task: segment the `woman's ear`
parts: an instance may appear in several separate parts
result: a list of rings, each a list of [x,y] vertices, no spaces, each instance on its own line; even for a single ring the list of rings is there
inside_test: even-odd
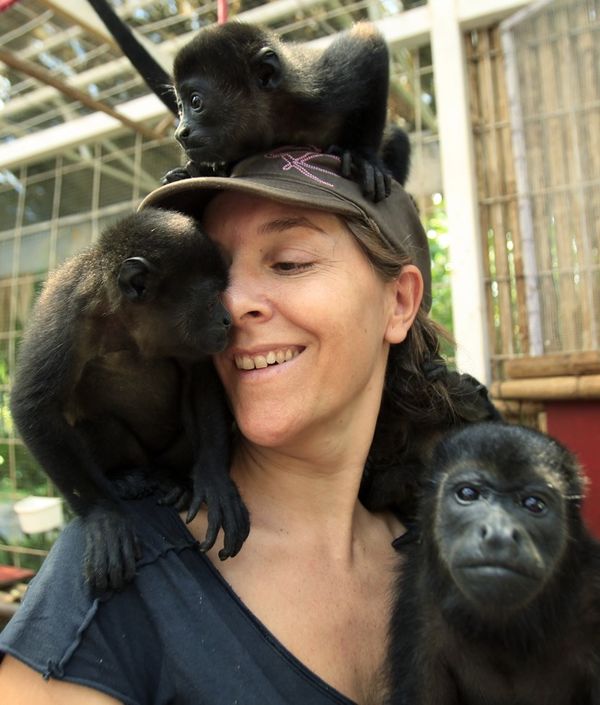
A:
[[[404,340],[418,312],[423,296],[424,286],[421,272],[415,265],[409,264],[404,266],[398,277],[389,283],[394,297],[391,313],[385,333],[385,340],[391,344],[399,343]]]

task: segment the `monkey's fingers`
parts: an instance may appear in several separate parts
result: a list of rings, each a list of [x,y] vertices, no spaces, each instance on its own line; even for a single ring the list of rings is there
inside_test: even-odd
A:
[[[192,497],[191,491],[187,490],[183,490],[180,497],[174,504],[175,509],[179,512],[182,512],[189,509]]]
[[[249,512],[238,494],[237,499],[226,505],[223,511],[224,546],[218,553],[220,560],[224,560],[229,557],[233,557],[238,553],[249,534],[250,528],[250,521]]]
[[[220,529],[223,525],[223,520],[220,503],[216,497],[208,499],[208,517],[207,528],[204,540],[199,545],[200,550],[203,552],[210,550],[214,545]]]
[[[376,202],[383,200],[389,196],[391,191],[391,176],[377,168],[374,168],[374,178],[375,184],[373,200]]]
[[[195,487],[190,501],[188,510],[185,521],[189,523],[193,520],[204,503],[208,504],[209,514],[209,520],[210,518],[210,511],[211,507],[207,497],[207,492],[204,490],[199,490]]]
[[[191,493],[187,488],[180,486],[176,486],[171,489],[162,497],[157,501],[161,505],[173,505],[178,511],[182,511],[188,508],[191,498]]]
[[[352,178],[353,172],[353,164],[354,162],[352,153],[347,150],[341,153],[341,173],[344,178]]]
[[[376,177],[375,170],[372,165],[365,161],[363,161],[361,165],[360,172],[361,177],[360,180],[361,189],[365,197],[375,202],[377,201],[376,194],[377,196],[376,187]]]
[[[112,508],[101,507],[95,509],[85,518],[86,548],[84,559],[85,567],[85,576],[94,592],[102,593],[110,589],[119,590],[132,580],[135,574],[136,561],[141,555],[141,550],[135,533],[127,518]]]
[[[119,537],[118,551],[112,551],[108,553],[108,572],[109,586],[114,590],[120,590],[135,577],[136,569],[136,562],[141,556],[141,548],[133,530],[126,533]]]
[[[170,170],[162,177],[160,181],[162,185],[166,185],[166,184],[181,180],[190,178],[190,174],[186,168],[187,167],[177,167]]]

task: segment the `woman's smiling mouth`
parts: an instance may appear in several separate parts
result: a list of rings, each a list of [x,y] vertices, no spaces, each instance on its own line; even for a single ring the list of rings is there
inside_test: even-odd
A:
[[[291,360],[299,355],[302,351],[302,349],[291,347],[272,350],[258,354],[251,355],[247,354],[235,355],[234,358],[236,367],[241,370],[248,370],[261,369],[273,365],[282,364]]]

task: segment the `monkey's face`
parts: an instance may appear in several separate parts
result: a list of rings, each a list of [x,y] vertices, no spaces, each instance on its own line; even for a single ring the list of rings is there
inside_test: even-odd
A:
[[[122,262],[118,276],[118,284],[123,300],[123,308],[126,324],[142,353],[147,356],[158,355],[193,360],[222,351],[227,346],[231,324],[231,318],[221,299],[228,282],[227,266],[215,244],[199,230],[193,221],[179,214],[158,211],[151,214],[146,211],[145,216],[154,215],[152,230],[144,233],[147,241],[155,238],[157,246],[153,252],[148,242],[139,247],[148,256],[132,256]],[[160,251],[159,240],[166,251]]]
[[[230,80],[223,82],[192,77],[177,83],[176,90],[179,109],[179,123],[175,133],[176,138],[190,159],[197,164],[208,163],[226,163],[233,162],[244,156],[268,147],[271,141],[270,107],[254,84]]]
[[[475,456],[461,458],[443,474],[438,489],[435,534],[439,556],[462,595],[485,615],[507,615],[526,605],[537,596],[554,573],[566,547],[565,504],[560,488],[560,479],[554,482],[546,475],[531,468],[517,468],[507,476],[500,468]],[[510,464],[510,453],[503,461]]]

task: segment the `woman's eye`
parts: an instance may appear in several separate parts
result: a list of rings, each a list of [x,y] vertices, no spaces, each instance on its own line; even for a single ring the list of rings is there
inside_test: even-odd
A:
[[[203,107],[203,102],[202,97],[198,94],[196,93],[192,95],[190,100],[190,104],[193,110],[200,111]]]
[[[463,502],[472,502],[478,500],[480,496],[480,492],[475,488],[471,486],[462,486],[457,489],[455,494],[458,499]]]
[[[545,511],[546,507],[546,503],[538,497],[534,496],[528,496],[522,499],[522,506],[530,512],[536,514],[540,514]]]
[[[281,272],[288,273],[295,273],[307,270],[312,266],[312,262],[278,262],[274,265],[274,269],[275,269]]]

